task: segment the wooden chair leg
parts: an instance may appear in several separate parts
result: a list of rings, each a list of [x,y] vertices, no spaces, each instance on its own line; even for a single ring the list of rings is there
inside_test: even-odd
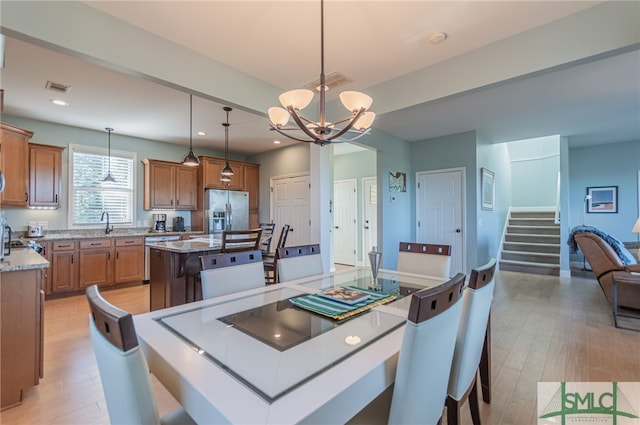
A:
[[[473,425],[481,425],[479,406],[478,387],[475,377],[472,384],[472,388],[468,398],[468,402],[470,409],[472,420]]]
[[[446,405],[447,409],[447,425],[460,425],[460,406],[461,402],[456,400],[449,396],[447,396]]]

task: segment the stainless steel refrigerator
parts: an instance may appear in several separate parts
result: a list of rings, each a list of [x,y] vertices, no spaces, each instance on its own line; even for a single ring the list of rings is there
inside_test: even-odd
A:
[[[204,229],[209,233],[221,233],[225,230],[243,230],[249,228],[249,196],[248,192],[210,189],[206,191],[205,202],[205,212],[207,219],[208,229]]]

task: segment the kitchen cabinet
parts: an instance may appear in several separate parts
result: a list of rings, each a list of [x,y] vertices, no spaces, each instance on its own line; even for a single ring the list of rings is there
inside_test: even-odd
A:
[[[51,245],[51,268],[50,272],[51,286],[51,293],[57,293],[74,291],[78,289],[77,284],[77,279],[78,267],[76,242],[72,240],[65,240],[63,241],[54,241]]]
[[[0,382],[0,410],[21,404],[23,391],[38,384],[43,375],[44,323],[44,296],[42,276],[44,271],[39,268],[2,273],[0,297],[0,318],[2,325],[0,329],[0,365],[2,378]]]
[[[59,208],[61,197],[61,157],[64,147],[51,146],[29,143],[29,206],[38,207]]]
[[[197,208],[197,167],[184,166],[178,163],[163,161],[144,159],[144,209],[148,210],[153,209],[192,210]]]
[[[203,185],[205,189],[225,189],[243,191],[244,190],[244,168],[245,164],[237,161],[229,161],[230,166],[234,172],[230,182],[223,182],[220,180],[221,174],[220,174],[225,165],[225,159],[209,157],[201,157],[201,165],[203,169]]]
[[[52,255],[51,242],[40,242],[38,243],[42,248],[39,254],[48,260],[50,264],[50,266],[44,269],[42,278],[43,280],[43,287],[46,294],[50,294],[52,292],[51,288],[52,282]]]
[[[204,194],[201,192],[206,189],[225,189],[241,191],[247,191],[249,194],[249,227],[254,228],[259,227],[259,164],[256,164],[230,160],[229,163],[234,172],[234,176],[231,176],[231,182],[225,184],[220,181],[220,173],[225,163],[223,158],[200,156],[201,164],[198,173],[198,182],[200,186],[199,193],[201,201],[197,209],[192,210],[191,217],[191,230],[205,230],[204,222],[207,218],[204,213]]]
[[[144,237],[132,237],[130,238],[115,238],[115,245],[114,284],[140,281],[144,279]]]
[[[3,192],[0,192],[0,204],[3,206],[10,206],[27,207],[29,199],[29,151],[28,140],[32,137],[33,133],[29,131],[0,122],[0,168],[5,178],[5,188]]]
[[[248,192],[249,196],[249,228],[255,228],[260,227],[259,224],[259,164],[248,164],[244,164],[244,190]]]
[[[96,284],[100,286],[108,285],[112,283],[112,273],[113,269],[112,254],[112,238],[101,238],[103,239],[81,240],[79,243],[80,248],[78,253],[79,261],[79,271],[78,289],[84,289],[89,286]]]

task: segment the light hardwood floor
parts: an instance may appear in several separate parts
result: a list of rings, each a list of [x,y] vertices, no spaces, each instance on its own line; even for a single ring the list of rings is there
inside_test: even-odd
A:
[[[536,423],[536,394],[538,381],[640,381],[640,333],[616,329],[612,325],[609,306],[593,276],[566,279],[509,272],[498,272],[492,315],[493,342],[492,354],[493,399],[491,405],[481,403],[483,425],[519,425]],[[39,385],[25,392],[23,404],[0,413],[0,424],[105,424],[109,422],[99,377],[88,332],[88,308],[84,295],[69,298],[47,301],[45,307],[45,351],[44,378]],[[134,314],[148,311],[148,285],[102,292],[109,301]],[[178,405],[160,384],[153,380],[161,414],[166,413]],[[466,405],[463,409],[463,425],[472,423]]]

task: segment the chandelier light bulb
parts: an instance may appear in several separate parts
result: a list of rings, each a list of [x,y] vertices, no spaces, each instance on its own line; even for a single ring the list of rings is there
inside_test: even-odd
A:
[[[359,131],[364,131],[371,127],[376,115],[374,112],[368,111],[359,117],[357,121],[355,123],[353,128]]]
[[[279,96],[279,100],[284,108],[292,107],[296,110],[301,110],[307,107],[311,102],[313,98],[314,94],[311,90],[303,89],[297,89],[295,90],[291,90],[284,93]]]
[[[344,107],[348,110],[355,113],[364,108],[365,111],[371,107],[373,100],[371,97],[363,93],[355,91],[346,91],[341,93],[340,93],[339,97]]]
[[[272,107],[268,109],[268,113],[270,120],[275,126],[280,127],[284,127],[288,123],[290,119],[290,115],[288,111],[282,108],[278,107]]]

